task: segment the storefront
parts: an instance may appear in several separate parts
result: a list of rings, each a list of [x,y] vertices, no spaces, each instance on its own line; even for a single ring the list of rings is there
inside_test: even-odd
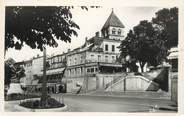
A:
[[[46,72],[47,80],[47,89],[48,93],[52,94],[53,93],[62,93],[66,92],[66,87],[64,83],[63,84],[62,80],[64,76],[64,68],[59,68],[57,69],[49,70]],[[39,74],[41,75],[37,75],[40,77],[39,84],[42,83],[41,77],[42,79],[43,75],[44,74]]]

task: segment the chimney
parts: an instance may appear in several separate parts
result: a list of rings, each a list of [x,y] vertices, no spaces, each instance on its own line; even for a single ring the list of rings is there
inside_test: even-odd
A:
[[[88,38],[86,36],[85,41],[86,43]]]
[[[37,59],[39,56],[39,54],[37,54]]]
[[[98,30],[95,34],[96,37],[100,37],[100,34]]]
[[[68,52],[70,52],[70,49],[68,49]]]

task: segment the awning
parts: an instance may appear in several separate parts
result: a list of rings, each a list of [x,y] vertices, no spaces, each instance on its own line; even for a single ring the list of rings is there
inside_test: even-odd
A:
[[[38,80],[33,80],[31,85],[38,85],[38,81],[40,80],[36,79]]]
[[[107,63],[101,63],[98,65],[102,66],[113,67],[122,67],[122,65],[120,64]]]
[[[178,57],[178,52],[171,52],[169,56],[168,55],[168,59],[177,59]]]
[[[52,75],[59,74],[63,73],[63,72],[65,68],[59,68],[57,69],[47,70],[46,73],[46,75]],[[43,76],[43,72],[39,73],[41,74],[37,74],[37,76]]]

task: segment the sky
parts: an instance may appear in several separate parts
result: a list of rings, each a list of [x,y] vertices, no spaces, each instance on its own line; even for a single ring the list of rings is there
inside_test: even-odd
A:
[[[100,31],[113,9],[113,10],[116,15],[124,25],[125,27],[125,37],[127,32],[135,26],[138,25],[141,20],[146,20],[150,21],[154,16],[155,18],[155,12],[164,8],[158,7],[116,7],[112,8],[108,7],[94,8],[89,8],[88,11],[84,10],[80,9],[82,8],[75,7],[75,8],[71,10],[73,17],[73,21],[79,25],[80,29],[81,30],[77,30],[78,34],[78,36],[77,37],[73,36],[71,42],[72,43],[66,43],[62,41],[58,41],[58,47],[56,48],[47,47],[47,54],[49,55],[58,54],[62,54],[63,52],[67,52],[68,49],[74,49],[84,44],[86,36],[88,39],[94,36],[97,31]],[[6,52],[5,59],[12,57],[16,62],[17,62],[31,59],[34,55],[35,57],[39,54],[40,56],[44,54],[39,50],[35,49],[31,49],[29,46],[25,45],[24,46],[21,50],[10,49]]]

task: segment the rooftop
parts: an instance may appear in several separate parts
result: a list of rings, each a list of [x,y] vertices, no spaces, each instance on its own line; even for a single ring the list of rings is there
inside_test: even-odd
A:
[[[109,27],[110,26],[112,26],[124,28],[125,27],[119,19],[115,14],[113,10],[112,11],[110,15],[104,25],[101,30],[103,30]]]

